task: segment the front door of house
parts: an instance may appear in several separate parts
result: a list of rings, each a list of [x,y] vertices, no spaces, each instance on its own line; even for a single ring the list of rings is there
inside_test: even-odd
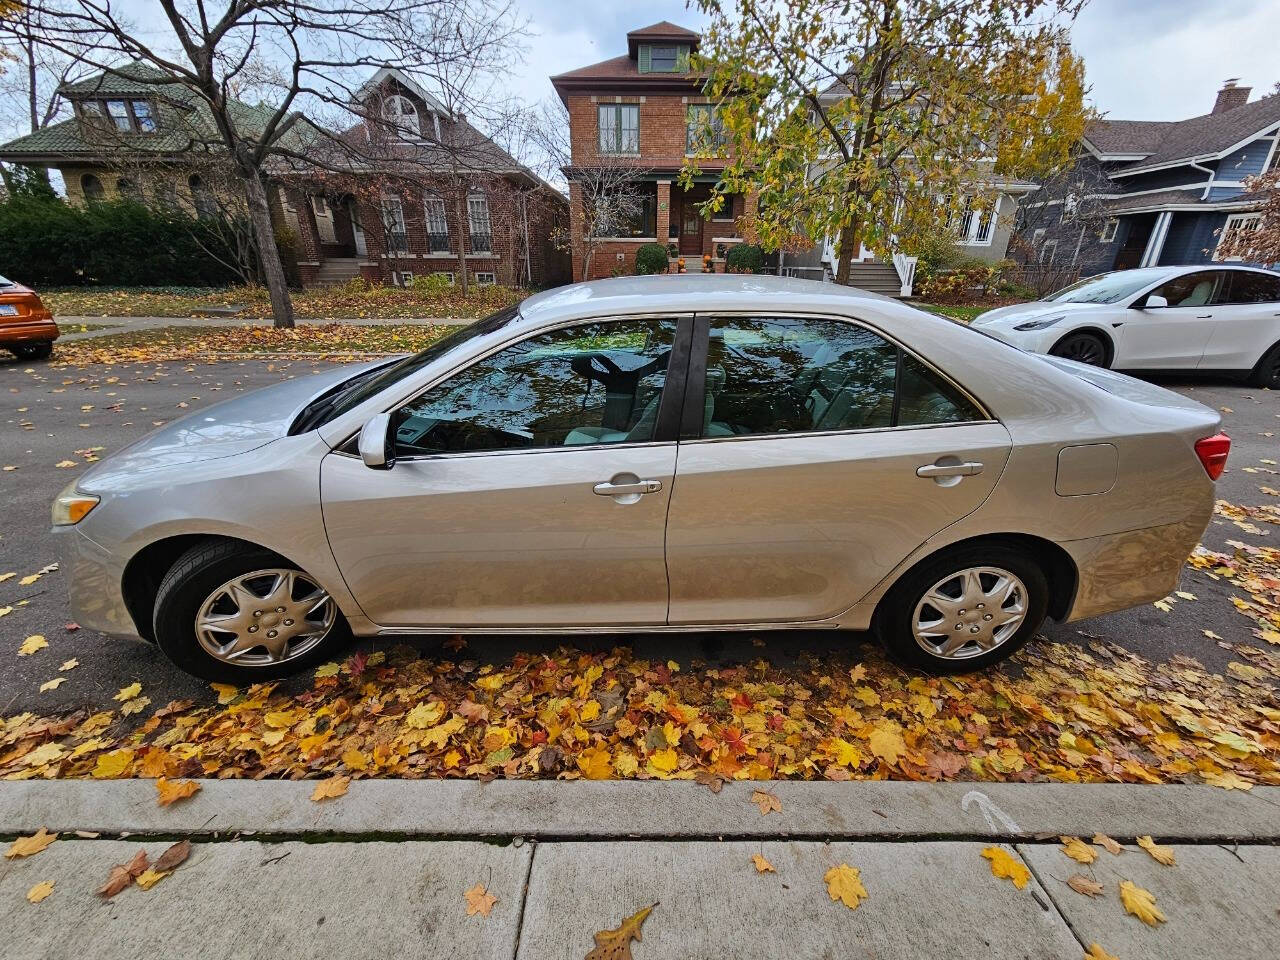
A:
[[[689,257],[701,256],[703,248],[702,232],[704,221],[698,208],[698,201],[687,195],[682,199],[681,214],[681,225],[679,243],[679,251],[682,256]]]
[[[349,198],[348,206],[352,229],[355,252],[356,256],[361,257],[367,256],[367,247],[366,238],[359,217],[358,206],[355,198]]]

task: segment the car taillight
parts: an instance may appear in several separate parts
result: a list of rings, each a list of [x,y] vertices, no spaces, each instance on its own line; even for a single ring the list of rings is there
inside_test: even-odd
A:
[[[1200,439],[1195,444],[1195,450],[1208,476],[1213,480],[1217,480],[1223,473],[1230,449],[1231,440],[1224,432],[1216,435]]]

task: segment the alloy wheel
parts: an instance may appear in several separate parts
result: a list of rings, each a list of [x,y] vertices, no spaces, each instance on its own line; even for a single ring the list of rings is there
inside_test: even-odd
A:
[[[1014,636],[1025,620],[1028,602],[1027,589],[1016,575],[999,567],[982,566],[966,568],[944,577],[927,590],[916,605],[912,619],[913,633],[918,646],[933,657],[954,660],[962,660],[983,655],[1001,646]]]
[[[199,609],[195,619],[195,631],[201,647],[216,660],[244,667],[275,665],[299,658],[319,644],[332,629],[337,615],[337,607],[331,596],[304,573],[293,569],[278,568],[253,571],[233,578],[211,592]]]
[[[1088,335],[1071,337],[1065,340],[1053,351],[1055,355],[1083,363],[1102,367],[1105,357],[1105,352],[1102,344],[1094,337]]]

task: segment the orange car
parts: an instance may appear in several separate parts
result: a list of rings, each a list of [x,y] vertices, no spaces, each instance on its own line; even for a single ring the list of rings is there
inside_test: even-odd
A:
[[[22,359],[43,359],[51,356],[53,344],[60,334],[51,312],[45,307],[36,293],[30,289],[0,276],[0,348],[7,349]]]

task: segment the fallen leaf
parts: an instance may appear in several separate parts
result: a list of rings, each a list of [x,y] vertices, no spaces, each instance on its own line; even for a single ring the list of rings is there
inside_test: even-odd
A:
[[[53,882],[47,881],[43,881],[31,887],[26,896],[29,902],[34,904],[40,902],[48,897],[53,891],[54,886]]]
[[[878,727],[870,735],[869,744],[873,754],[891,765],[897,763],[901,755],[906,752],[906,745],[901,734],[896,728]]]
[[[467,916],[478,914],[488,917],[498,898],[494,895],[488,892],[483,884],[479,883],[465,891],[464,895],[467,905]]]
[[[613,773],[612,758],[607,748],[600,746],[584,749],[576,759],[579,769],[586,778],[593,780],[602,780],[609,779]]]
[[[152,866],[155,871],[165,874],[170,873],[187,860],[191,849],[191,843],[188,838],[173,844],[165,850]]]
[[[13,842],[5,854],[5,858],[27,857],[41,852],[57,839],[57,833],[50,833],[42,826],[36,833],[28,837],[19,836]]]
[[[113,698],[116,701],[122,702],[131,700],[135,698],[140,694],[142,687],[138,681],[121,689]]]
[[[29,636],[25,639],[19,648],[18,656],[28,656],[49,645],[45,637],[37,634]]]
[[[1103,885],[1079,873],[1069,876],[1066,882],[1072,889],[1081,894],[1091,897],[1095,897],[1101,895],[1104,891]]]
[[[162,879],[169,875],[168,872],[161,872],[151,868],[138,875],[135,879],[136,884],[143,890],[148,890]]]
[[[723,777],[707,771],[699,771],[694,778],[696,782],[707,787],[714,794],[719,794],[725,781]]]
[[[110,779],[122,776],[134,761],[134,751],[127,749],[122,749],[99,755],[95,766],[90,775],[96,779]]]
[[[235,685],[220,683],[212,683],[211,687],[218,695],[218,701],[219,705],[225,705],[230,703],[235,700],[239,693],[238,689]]]
[[[59,672],[69,671],[79,666],[79,661],[75,657],[64,662],[59,668]]]
[[[1125,910],[1139,919],[1146,924],[1153,927],[1167,919],[1156,905],[1154,896],[1148,891],[1134,885],[1131,881],[1125,880],[1120,883],[1120,897]]]
[[[861,881],[859,869],[850,867],[846,862],[831,868],[823,875],[830,899],[841,902],[851,909],[857,909],[861,901],[867,898],[868,894]]]
[[[1118,958],[1106,952],[1096,943],[1091,943],[1089,948],[1084,955],[1083,960],[1118,960]]]
[[[1150,835],[1136,838],[1137,845],[1148,852],[1153,859],[1162,864],[1168,866],[1176,866],[1176,857],[1172,847],[1159,845],[1155,843]]]
[[[1102,846],[1108,852],[1113,855],[1121,855],[1124,851],[1124,847],[1116,841],[1108,836],[1097,832],[1092,839],[1092,843]]]
[[[140,850],[128,864],[118,864],[112,867],[107,882],[96,892],[101,896],[109,898],[114,896],[133,883],[136,877],[145,872],[148,867],[148,859],[145,850]]]
[[[125,716],[135,714],[140,712],[147,707],[150,703],[149,697],[136,697],[127,701],[121,705],[120,710],[121,715]]]
[[[1194,594],[1184,591],[1175,591],[1176,596],[1187,601],[1194,601],[1198,599]]]
[[[632,941],[641,942],[641,927],[646,919],[659,903],[655,903],[650,906],[642,909],[624,920],[618,928],[598,932],[594,934],[595,947],[586,955],[586,960],[633,960],[630,946]]]
[[[1059,838],[1063,844],[1062,851],[1065,855],[1082,864],[1091,864],[1097,857],[1096,851],[1076,837],[1070,836],[1063,836]]]
[[[68,679],[65,677],[58,677],[42,683],[39,688],[39,692],[46,692],[52,690],[54,690]]]
[[[194,780],[173,781],[161,776],[155,783],[158,796],[158,806],[168,806],[180,800],[188,798],[195,794],[202,786]]]
[[[751,802],[755,803],[763,816],[773,812],[781,812],[782,806],[778,797],[771,792],[759,790],[754,790],[751,796]]]
[[[773,865],[762,855],[758,853],[752,855],[751,859],[758,873],[775,873],[776,871]]]
[[[989,847],[981,850],[981,856],[989,860],[992,874],[998,878],[1009,878],[1018,890],[1025,888],[1030,878],[1030,873],[1025,865],[1012,857],[1008,851],[1001,847]]]
[[[77,466],[77,462],[70,460],[63,460],[54,465],[58,468],[71,468]]]
[[[346,775],[339,775],[327,779],[318,781],[311,796],[312,802],[318,802],[343,796],[347,791],[351,778]]]

